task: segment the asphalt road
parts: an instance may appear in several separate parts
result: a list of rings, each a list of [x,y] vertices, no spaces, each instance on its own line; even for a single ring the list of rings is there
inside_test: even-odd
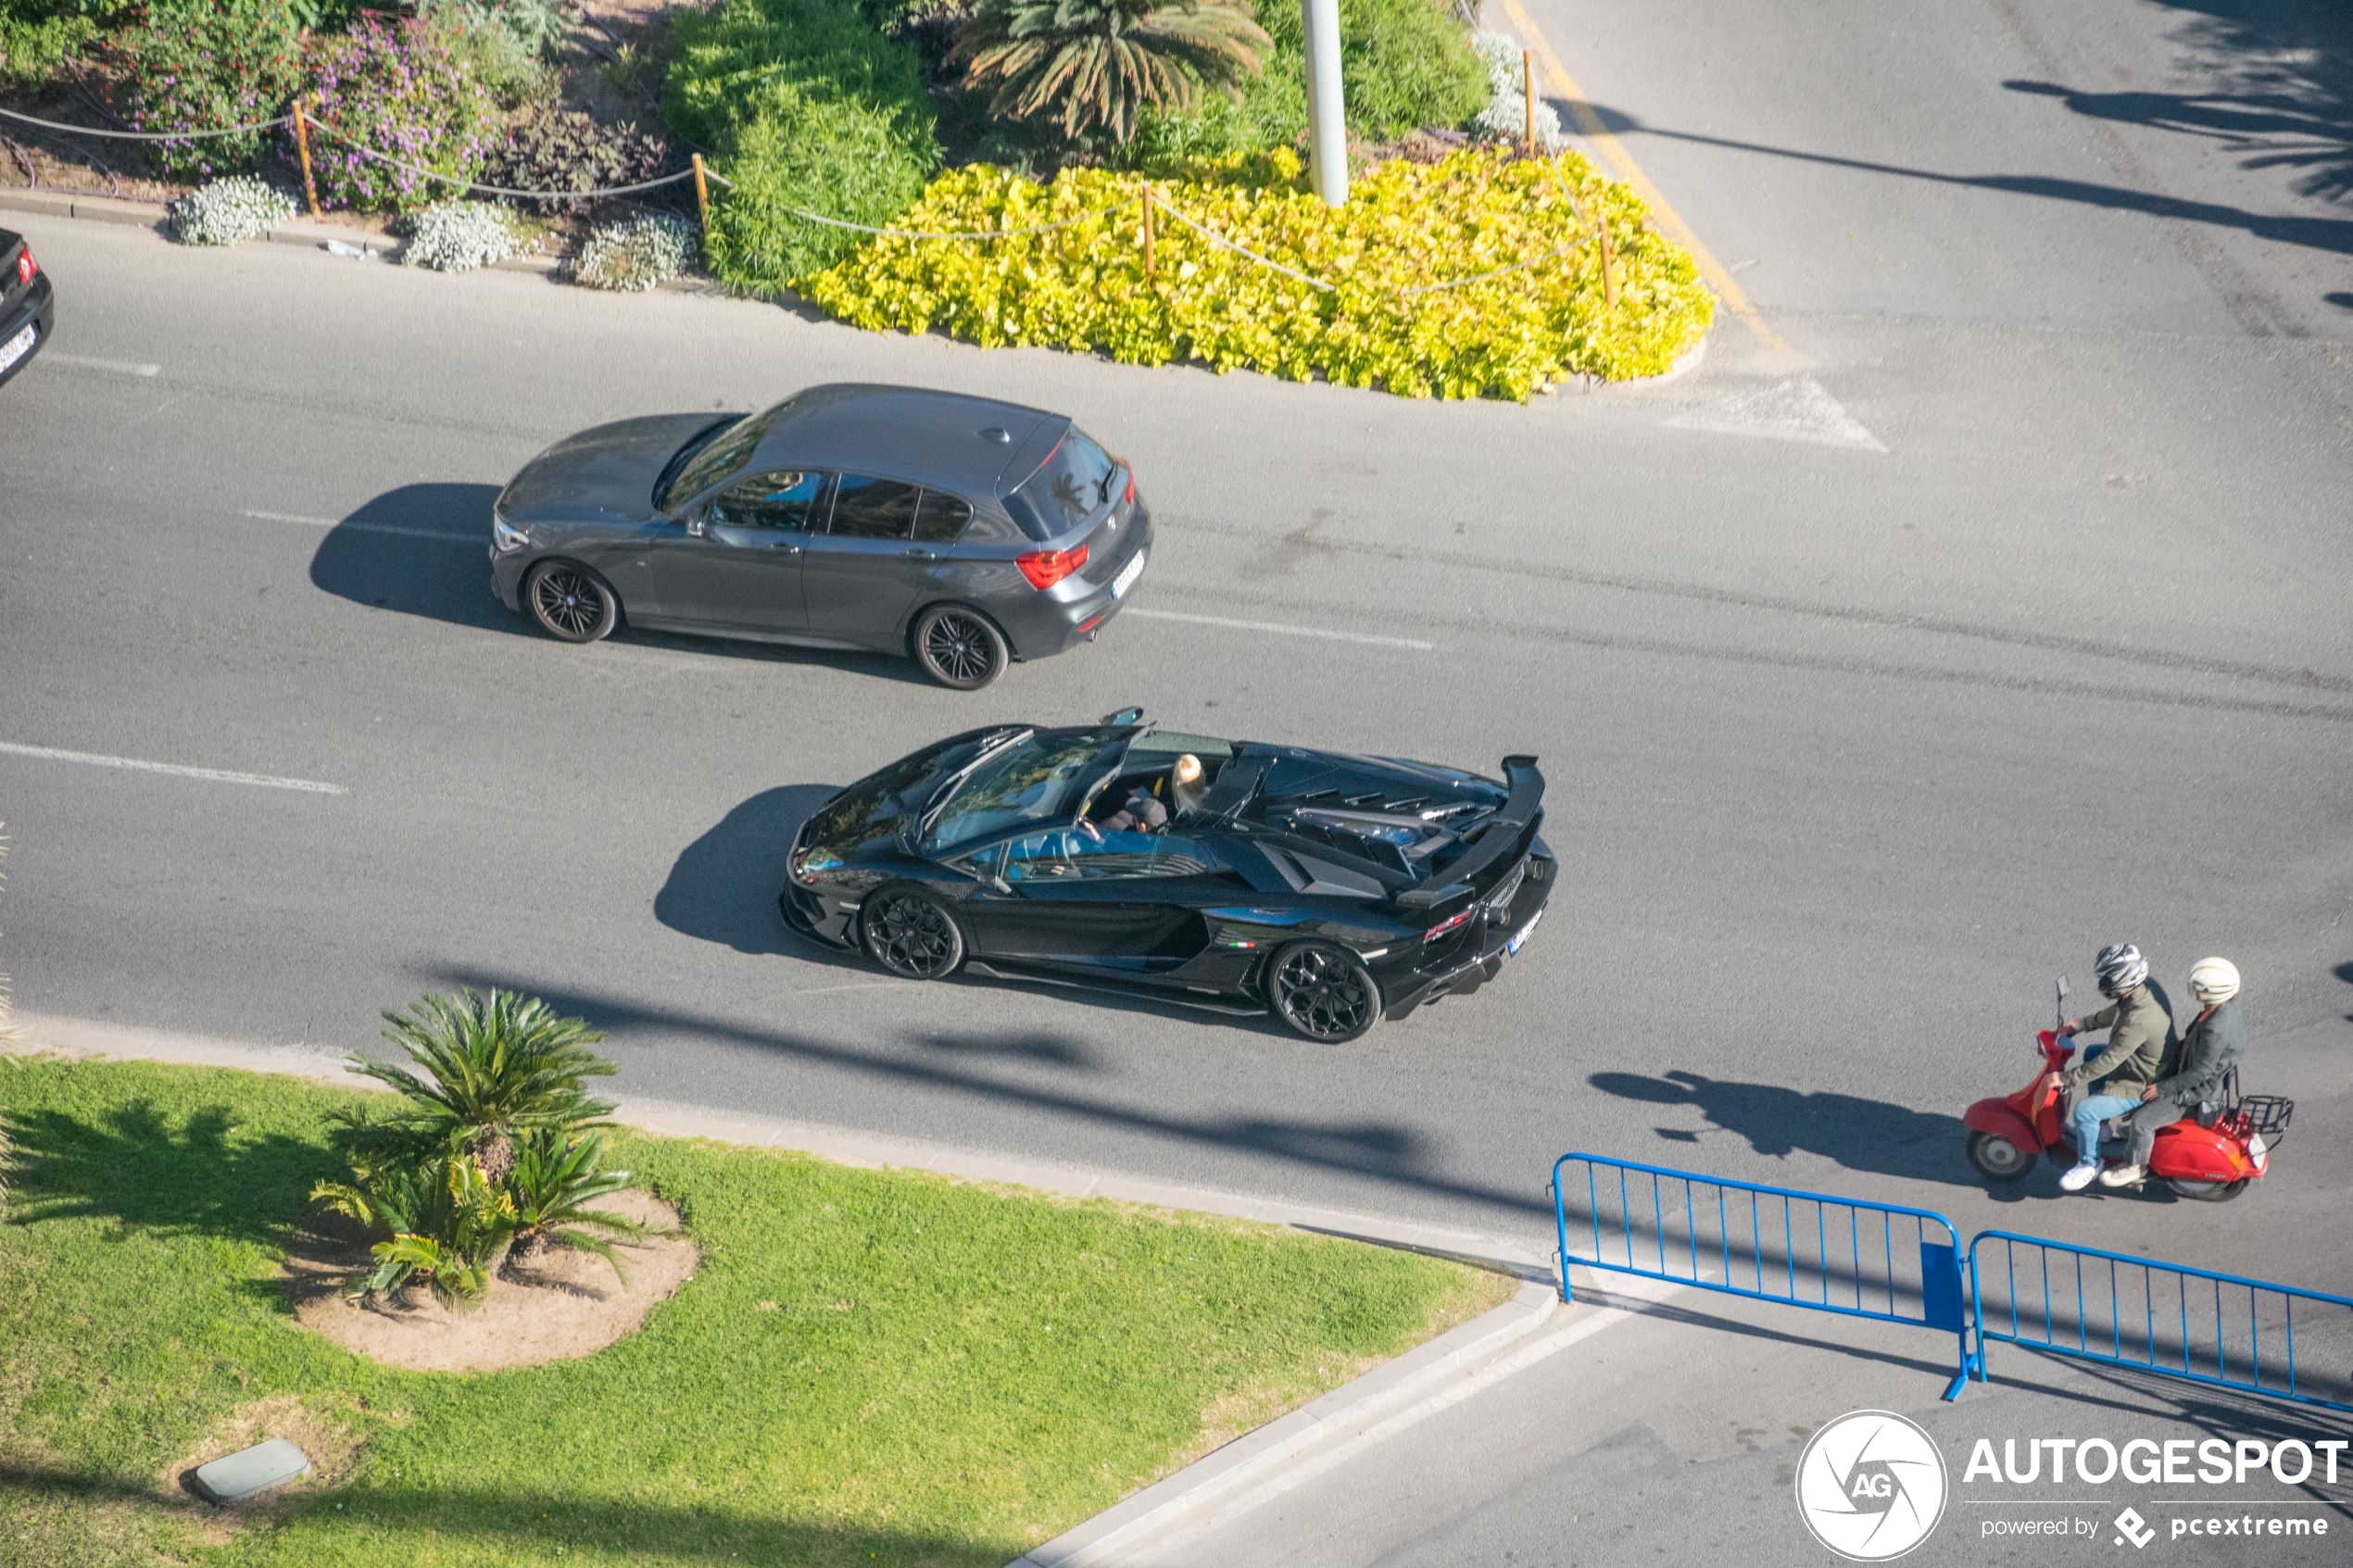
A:
[[[1608,120],[1762,309],[1768,337],[1727,315],[1698,370],[1672,383],[1475,407],[866,335],[743,301],[603,297],[508,274],[451,279],[268,246],[189,253],[140,232],[22,217],[61,294],[57,343],[0,395],[0,743],[333,784],[328,795],[0,753],[0,813],[13,839],[0,959],[26,1010],[262,1040],[369,1046],[377,1009],[456,983],[527,986],[596,1021],[636,1091],[1522,1233],[1541,1226],[1549,1161],[1572,1147],[1944,1209],[1967,1231],[1998,1223],[2345,1289],[2343,1123],[2353,1109],[2353,358],[2341,26],[2313,54],[2257,54],[2206,11],[2109,0],[2057,20],[1983,2],[1892,19],[1862,5],[1535,7]],[[1493,766],[1507,750],[1542,754],[1565,881],[1541,934],[1498,985],[1334,1051],[1235,1021],[995,984],[900,985],[787,938],[771,905],[790,827],[824,792],[943,732],[997,719],[1085,719],[1134,701],[1170,725]],[[853,377],[944,384],[1063,408],[1138,462],[1163,546],[1134,603],[1096,645],[958,697],[893,662],[634,636],[584,651],[537,638],[489,598],[482,541],[494,490],[535,450],[584,423],[641,411],[761,404],[807,383]],[[2241,962],[2257,1038],[2248,1084],[2298,1098],[2297,1132],[2262,1187],[2228,1208],[2057,1196],[2048,1175],[1989,1198],[1961,1163],[1960,1110],[2022,1079],[2052,975],[2122,935],[2175,984],[2208,950]]]

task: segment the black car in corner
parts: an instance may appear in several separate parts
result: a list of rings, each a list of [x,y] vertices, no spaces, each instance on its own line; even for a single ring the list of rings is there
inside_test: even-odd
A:
[[[1504,758],[1503,782],[1437,764],[1159,732],[1130,709],[1094,726],[1051,729],[1000,726],[962,734],[911,755],[842,791],[812,815],[792,842],[780,907],[788,925],[824,945],[862,950],[896,975],[931,979],[955,972],[1139,988],[1170,1000],[1229,1011],[1271,1011],[1296,1033],[1322,1042],[1346,1041],[1434,999],[1477,990],[1529,939],[1554,885],[1556,862],[1539,834],[1543,780],[1533,757]]]
[[[0,228],[0,383],[4,383],[25,366],[49,336],[54,323],[54,295],[49,278],[40,268],[22,235]]]
[[[988,684],[1012,661],[1048,657],[1096,634],[1142,575],[1151,528],[1132,471],[1063,416],[989,399],[904,387],[838,383],[810,388],[760,413],[643,417],[583,431],[531,460],[497,498],[490,549],[496,595],[563,641],[591,643],[620,625],[912,656],[937,683],[967,691]]]

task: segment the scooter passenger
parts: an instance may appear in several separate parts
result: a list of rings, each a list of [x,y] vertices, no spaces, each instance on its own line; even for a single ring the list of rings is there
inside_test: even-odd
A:
[[[2147,1098],[2146,1092],[2173,1061],[2177,1042],[2168,997],[2148,976],[2148,963],[2133,944],[2112,944],[2100,950],[2095,964],[2098,988],[2112,1005],[2086,1017],[2063,1021],[2058,1033],[2068,1036],[2106,1028],[2108,1043],[2064,1072],[2050,1074],[2049,1086],[2081,1096],[2070,1111],[2079,1159],[2059,1179],[2063,1191],[2081,1191],[2101,1175],[2100,1126],[2107,1120],[2137,1110]]]
[[[2158,1130],[2196,1111],[2202,1104],[2221,1102],[2226,1076],[2245,1053],[2246,1039],[2246,1022],[2236,1001],[2242,979],[2234,964],[2221,957],[2209,957],[2194,965],[2190,976],[2191,994],[2201,1009],[2184,1033],[2178,1070],[2147,1085],[2140,1093],[2141,1105],[2128,1118],[2130,1142],[2125,1163],[2100,1175],[2104,1185],[2123,1186],[2145,1180]]]

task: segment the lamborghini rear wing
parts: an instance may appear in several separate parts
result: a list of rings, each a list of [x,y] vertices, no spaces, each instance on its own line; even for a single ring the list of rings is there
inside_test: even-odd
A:
[[[1521,853],[1540,816],[1544,783],[1534,755],[1508,755],[1503,761],[1509,790],[1508,798],[1488,820],[1462,855],[1430,879],[1396,896],[1395,903],[1408,909],[1427,909],[1475,892],[1478,880],[1496,865]]]

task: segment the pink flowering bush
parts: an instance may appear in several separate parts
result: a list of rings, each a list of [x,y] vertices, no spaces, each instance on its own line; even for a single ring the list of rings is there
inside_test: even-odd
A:
[[[296,21],[285,0],[214,0],[202,6],[165,1],[132,10],[107,51],[113,108],[134,130],[172,134],[273,120],[285,113],[301,80],[301,52]],[[152,161],[165,178],[199,181],[251,167],[271,138],[267,131],[228,136],[168,140],[147,144]]]
[[[371,13],[362,15],[348,34],[313,43],[311,69],[319,96],[311,151],[321,203],[366,209],[409,211],[464,194],[461,186],[434,174],[468,181],[478,178],[494,138],[496,109],[490,92],[443,32],[406,21],[388,21]],[[371,158],[362,147],[384,156]]]

